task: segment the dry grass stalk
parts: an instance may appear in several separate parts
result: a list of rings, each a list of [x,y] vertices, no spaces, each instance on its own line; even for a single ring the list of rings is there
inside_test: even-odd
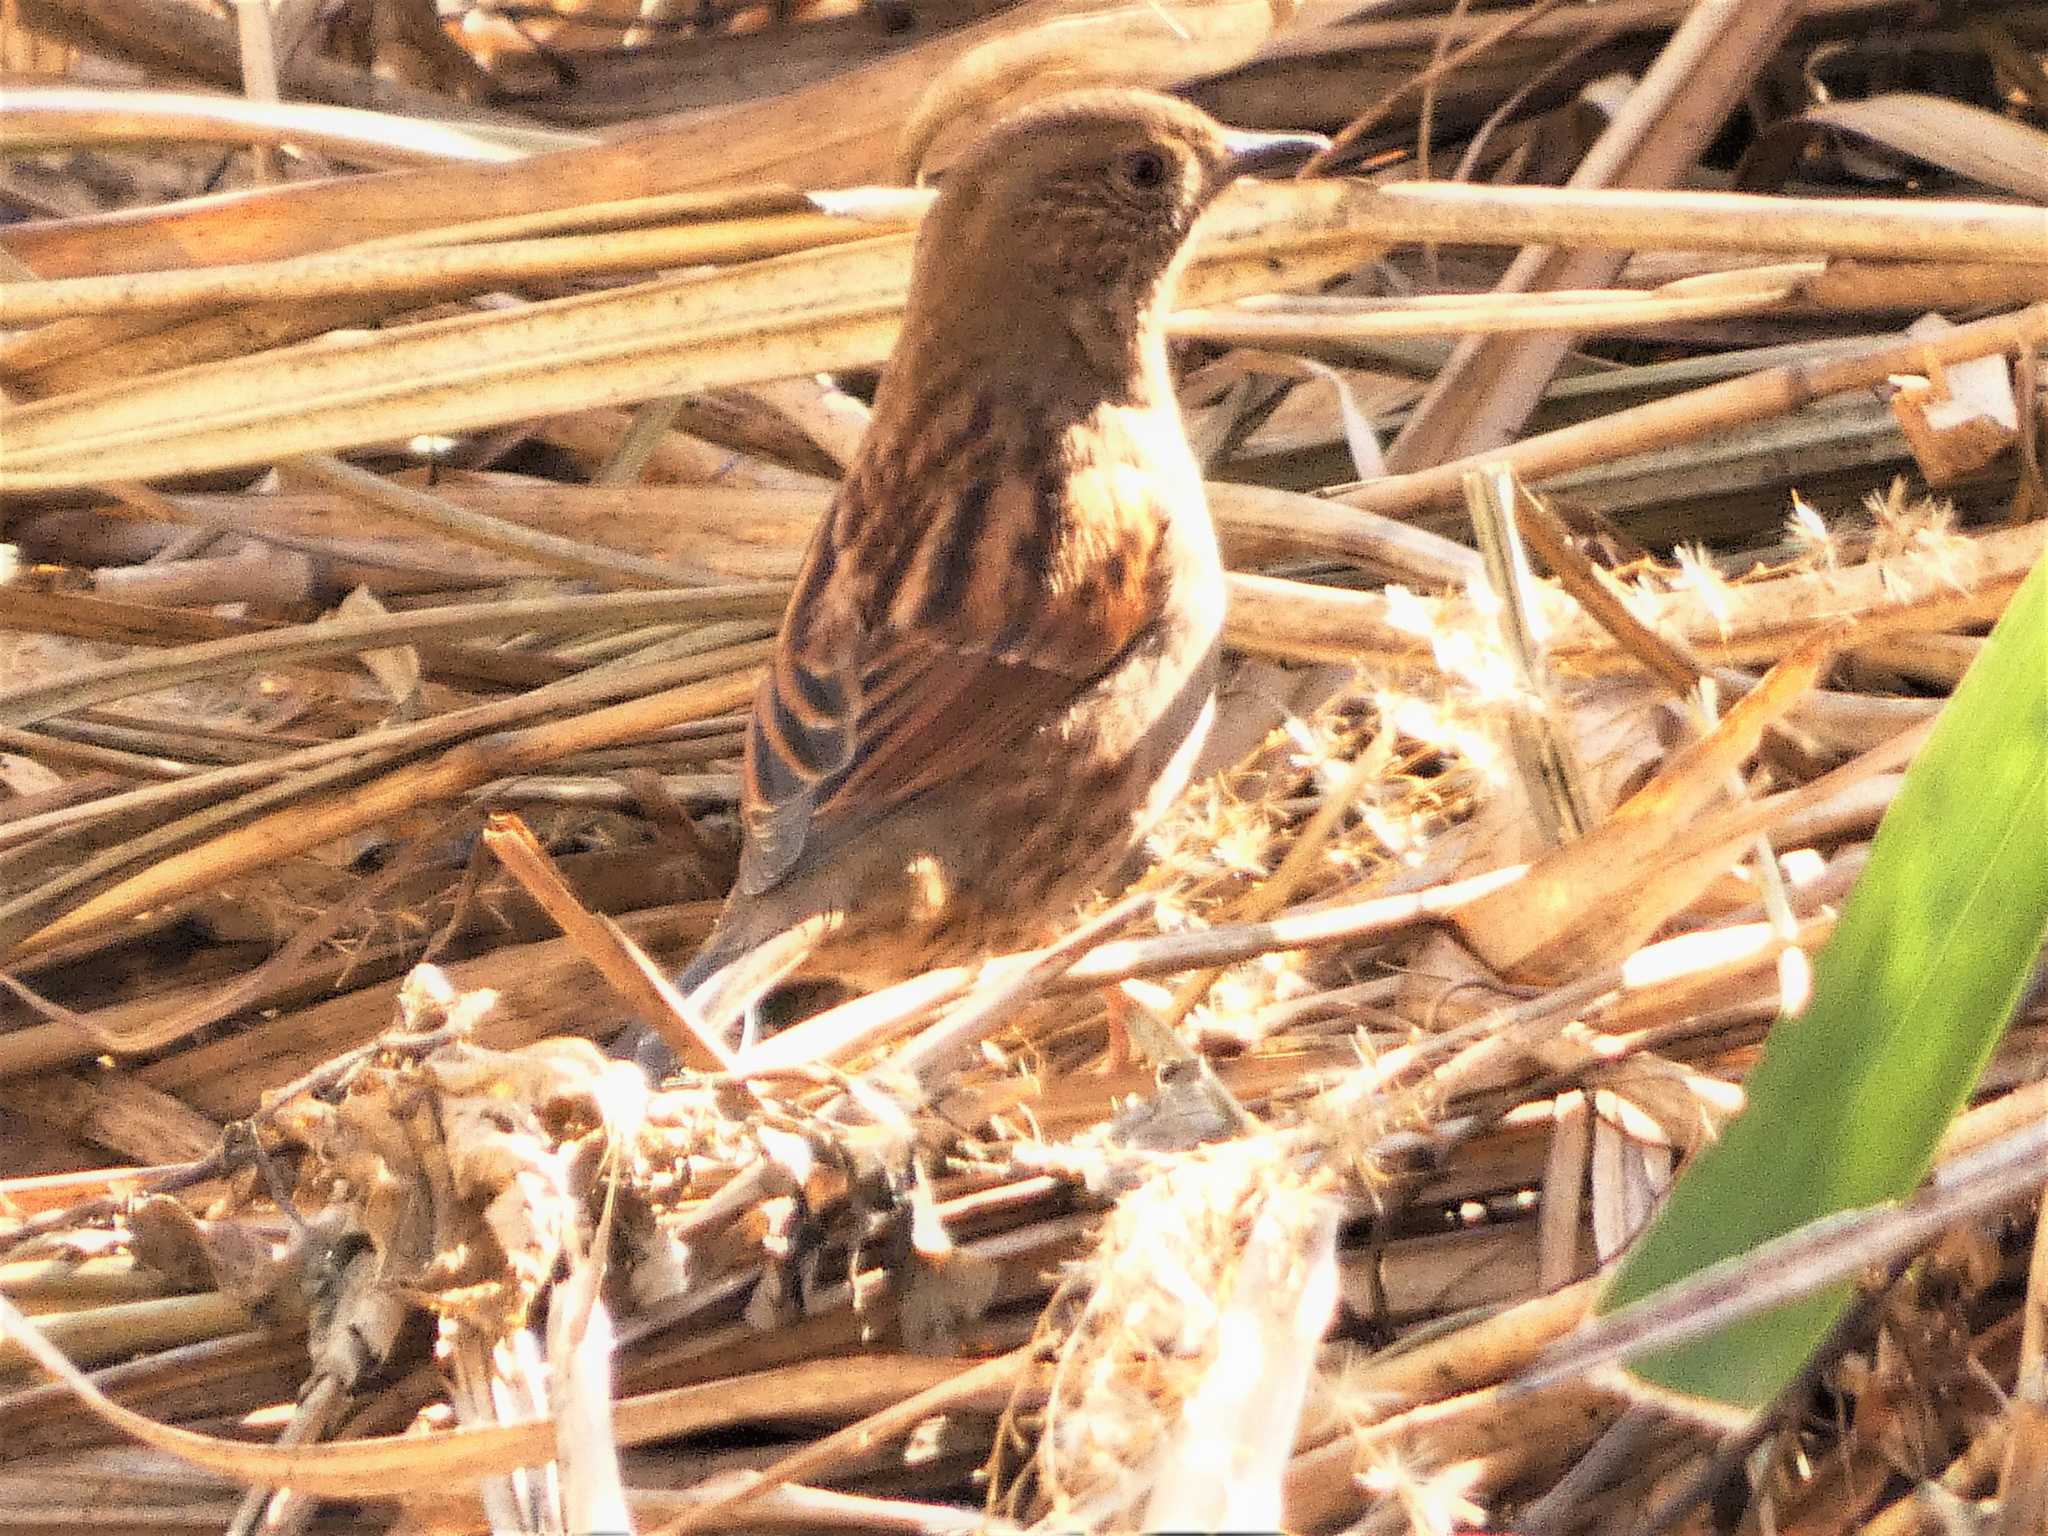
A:
[[[650,10],[625,49],[587,19],[555,35],[579,80],[500,54],[526,115],[453,109],[492,78],[431,28],[399,87],[312,45],[279,51],[279,106],[80,90],[24,100],[0,132],[65,132],[75,158],[11,163],[0,203],[99,212],[7,225],[4,514],[23,566],[0,585],[0,937],[13,978],[0,1006],[1,1297],[131,1405],[0,1360],[1,1496],[46,1523],[73,1517],[81,1478],[121,1493],[137,1523],[251,1527],[271,1486],[273,1520],[368,1529],[585,1524],[954,1532],[1043,1523],[1616,1530],[1661,1507],[1681,1529],[1732,1450],[1577,1386],[1526,1400],[1506,1388],[1581,1321],[1600,1264],[1680,1156],[1726,1116],[1785,994],[1781,960],[1822,943],[1916,742],[2041,551],[2042,241],[2010,153],[2041,113],[2039,16],[1943,33],[1898,0],[1765,7],[1622,0],[1587,21],[1550,5],[1366,19],[1225,2],[1107,10],[1035,0],[995,16],[942,4],[924,39],[895,45],[862,16],[681,36]],[[713,913],[741,714],[804,541],[865,423],[864,375],[890,341],[922,192],[874,183],[1067,68],[1176,81],[1242,120],[1357,129],[1372,175],[1252,190],[1221,212],[1176,324],[1195,431],[1235,576],[1216,771],[1167,830],[1142,895],[1076,925],[1062,945],[850,1002],[656,1094],[583,1041],[648,1012]],[[1795,1417],[1741,1440],[1778,1530],[1923,1531],[1931,1501],[1998,1500],[1998,1536],[2039,1524],[2040,1211],[1929,1248]],[[1590,834],[1545,851],[1504,747],[1511,681],[1455,510],[1473,433],[1547,496],[1519,525],[1559,584],[1526,583],[1526,649],[1555,675],[1548,724],[1583,764]],[[13,0],[16,13],[106,56],[240,87],[226,24],[163,33],[164,0]],[[2039,1120],[2044,1022],[2037,1000],[1998,1053],[1945,1158]],[[591,137],[537,126],[641,118],[741,59],[755,99]],[[473,850],[462,808],[519,805],[534,839],[507,845],[537,901]],[[1750,145],[1746,186],[1798,144],[1802,196],[1727,194],[1715,134]],[[1158,1073],[1120,1059],[1105,984],[1153,1014]],[[303,148],[272,186],[172,139]],[[1933,311],[1952,329],[1845,336],[1835,316]],[[1671,707],[1705,677],[1746,694],[1715,726]],[[1866,37],[1889,28],[1885,70],[1945,69],[1871,94]],[[1344,485],[1396,430],[1410,471]],[[333,118],[306,96],[434,116]],[[1918,495],[1951,471],[1963,527]],[[327,1282],[311,1319],[293,1302],[302,1264]],[[437,1363],[409,1335],[426,1318],[450,1340]],[[1943,428],[1944,387],[1979,418]]]

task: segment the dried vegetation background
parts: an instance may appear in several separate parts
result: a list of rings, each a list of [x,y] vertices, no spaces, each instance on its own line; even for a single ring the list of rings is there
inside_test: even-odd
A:
[[[2040,1536],[2048,1503],[2048,1266],[2028,1211],[1956,1231],[1880,1284],[1819,1375],[1731,1463],[1709,1430],[1577,1384],[1503,1401],[1492,1394],[1583,1318],[1593,1275],[1740,1101],[1739,1082],[1858,873],[1911,749],[2043,544],[2041,349],[2048,327],[2048,7],[1916,0],[1074,4],[1072,0],[493,4],[0,0],[0,537],[0,1290],[106,1397],[0,1352],[0,1526],[113,1532],[1244,1528]],[[731,869],[738,728],[803,539],[862,429],[872,369],[888,350],[926,169],[1003,104],[1058,85],[1119,81],[1174,87],[1236,124],[1336,133],[1340,177],[1238,191],[1216,214],[1176,322],[1186,413],[1238,573],[1219,737],[1150,877],[1060,950],[855,1003],[653,1092],[589,1043],[672,1005],[661,985],[705,931]],[[2048,1013],[2037,996],[2006,1037],[1948,1154],[2048,1111]]]

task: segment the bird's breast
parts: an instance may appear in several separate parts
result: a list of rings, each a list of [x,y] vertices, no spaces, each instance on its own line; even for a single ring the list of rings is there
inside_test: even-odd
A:
[[[1192,605],[1220,610],[1221,575],[1200,477],[1175,409],[1100,405],[1085,412],[954,411],[969,430],[919,434],[921,448],[942,440],[946,452],[877,454],[850,482],[845,511],[861,521],[848,546],[857,606],[878,628],[933,632],[978,651],[1088,672],[1161,619]],[[894,518],[862,518],[863,510],[893,507]]]
[[[1104,406],[1064,435],[1052,454],[1062,471],[1047,488],[1050,533],[1046,560],[1036,579],[1054,607],[1089,615],[1109,634],[1130,636],[1189,603],[1204,601],[1200,588],[1220,570],[1201,480],[1176,410]]]

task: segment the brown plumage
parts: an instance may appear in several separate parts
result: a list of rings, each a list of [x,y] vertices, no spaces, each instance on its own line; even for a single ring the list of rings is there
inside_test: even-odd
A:
[[[1321,142],[1309,136],[1235,134],[1169,97],[1121,91],[1065,95],[998,124],[950,169],[920,233],[901,338],[881,378],[869,433],[807,552],[747,735],[741,813],[745,843],[737,883],[715,930],[681,980],[709,1025],[723,1027],[784,976],[834,978],[865,989],[1043,937],[1121,863],[1182,786],[1208,723],[1225,588],[1216,542],[1170,380],[1161,322],[1185,238],[1202,208],[1236,174],[1297,164]]]

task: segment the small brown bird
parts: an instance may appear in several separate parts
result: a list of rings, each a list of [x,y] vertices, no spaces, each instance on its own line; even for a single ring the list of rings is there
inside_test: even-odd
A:
[[[1188,234],[1205,205],[1239,174],[1296,167],[1324,142],[1313,135],[1233,133],[1192,107],[1156,94],[1113,90],[1060,96],[998,124],[950,168],[919,235],[901,338],[880,379],[869,432],[809,547],[749,726],[742,783],[743,852],[737,883],[711,936],[680,980],[706,1024],[722,1030],[784,979],[831,979],[866,989],[1042,938],[1090,890],[1114,873],[1184,785],[1209,723],[1226,588],[1199,471],[1186,440],[1168,368],[1162,320]],[[648,1066],[667,1065],[666,1048],[649,1038],[637,1047]]]

